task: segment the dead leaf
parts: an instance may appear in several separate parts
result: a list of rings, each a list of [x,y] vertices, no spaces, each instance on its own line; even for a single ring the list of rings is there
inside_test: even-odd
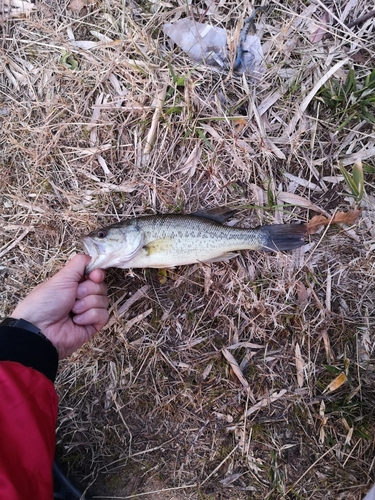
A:
[[[325,418],[325,411],[326,407],[324,401],[322,400],[320,405],[319,414],[323,421]]]
[[[362,209],[358,209],[360,210],[354,210],[347,212],[337,212],[334,216],[332,222],[336,224],[340,223],[344,223],[349,225],[353,225],[357,220],[362,211]]]
[[[166,96],[168,86],[165,83],[159,90],[159,91],[152,101],[152,106],[155,110],[152,117],[151,126],[147,135],[145,142],[144,150],[142,156],[142,164],[145,165],[148,163],[149,157],[152,150],[157,137],[157,133],[159,125],[159,121],[162,113],[163,106]]]
[[[223,141],[223,139],[221,135],[211,126],[207,124],[202,124],[202,128],[207,132],[215,139],[216,139],[221,142]]]
[[[80,48],[85,50],[89,50],[98,47],[100,47],[100,42],[89,41],[85,40],[76,40],[69,42],[75,47]]]
[[[231,484],[241,477],[244,474],[242,473],[234,473],[236,474],[232,474],[219,481],[219,482],[225,486],[227,486]]]
[[[35,4],[26,0],[4,0],[1,4],[1,14],[6,14],[12,17],[19,17],[31,15],[29,14],[36,9]]]
[[[354,427],[350,427],[352,428],[349,428],[348,433],[345,440],[345,446],[349,446],[351,444],[351,440],[353,435],[354,429]],[[348,426],[348,424],[345,420],[346,423],[346,426]],[[344,420],[346,419],[342,419]]]
[[[197,144],[192,151],[186,161],[184,165],[179,171],[180,172],[184,174],[188,173],[190,177],[194,176],[195,172],[200,160],[202,152],[202,150],[199,144]]]
[[[88,5],[88,1],[86,0],[71,0],[67,8],[73,12],[79,13],[82,9]]]
[[[309,297],[309,294],[305,286],[301,281],[297,281],[296,285],[298,300],[299,304],[303,307],[307,305]]]
[[[320,215],[315,216],[307,223],[306,228],[306,235],[315,234],[321,225],[322,226],[343,223],[350,225],[353,225],[357,220],[362,211],[362,209],[345,212],[337,212],[331,217],[327,217]]]
[[[233,120],[233,123],[237,134],[240,134],[244,129],[247,125],[247,120],[244,118],[238,118]]]
[[[303,371],[304,369],[305,363],[302,357],[299,345],[297,342],[295,349],[295,362],[297,370],[297,381],[300,388],[303,387],[304,381],[304,375]]]
[[[146,296],[147,293],[150,288],[150,286],[149,285],[145,285],[138,290],[117,309],[117,316],[118,318],[125,314],[137,301]]]
[[[328,225],[330,223],[330,219],[322,215],[315,215],[306,225],[306,235],[313,234],[315,234],[320,226],[324,225]]]
[[[328,334],[326,330],[323,330],[322,332],[322,336],[326,353],[327,359],[330,363],[331,362],[335,359],[332,352],[330,344],[330,340]]]
[[[163,285],[167,283],[167,270],[165,269],[160,269],[158,272],[158,277],[159,283]]]
[[[322,445],[324,443],[325,439],[325,427],[327,423],[327,418],[325,415],[325,404],[323,400],[322,400],[320,405],[319,414],[321,418],[322,424],[321,422],[321,427],[319,433],[319,441]]]
[[[213,363],[210,363],[204,370],[202,374],[202,379],[205,380],[207,378],[211,371],[213,367]]]
[[[258,402],[253,406],[247,410],[243,416],[242,415],[241,420],[249,416],[255,412],[256,412],[262,408],[269,406],[272,403],[281,398],[287,393],[287,389],[283,389],[278,392],[274,392],[269,396],[264,398]]]
[[[205,295],[208,295],[209,293],[210,288],[213,282],[213,281],[211,278],[211,270],[212,270],[211,266],[202,265],[204,266],[202,266],[204,277],[204,291]]]
[[[113,39],[99,32],[94,30],[90,30],[90,33],[97,38],[100,42],[109,44],[113,42]]]
[[[375,148],[372,143],[371,146],[364,147],[359,151],[356,152],[352,154],[344,155],[340,158],[340,163],[344,166],[351,165],[357,161],[358,159],[365,160],[365,159],[373,157],[375,154]]]
[[[269,137],[264,137],[264,144],[276,157],[280,159],[285,160],[286,158],[285,154],[283,153]]]
[[[293,193],[285,192],[279,192],[276,197],[282,202],[297,206],[303,207],[314,211],[322,213],[326,213],[323,209],[315,205],[308,199]]]
[[[328,26],[331,22],[331,17],[326,11],[321,17],[320,22],[316,23],[317,29],[313,31],[309,37],[310,42],[314,44],[320,42],[324,36],[328,31]]]
[[[141,321],[142,321],[153,312],[153,309],[151,308],[149,309],[143,313],[140,314],[134,318],[131,318],[133,319],[127,321],[125,328],[123,333],[126,334],[133,326]]]
[[[113,175],[111,171],[109,169],[106,162],[102,156],[100,155],[98,155],[97,159],[104,172],[107,177],[113,177]]]
[[[341,372],[338,376],[334,378],[334,379],[326,388],[323,392],[325,393],[327,392],[331,392],[338,389],[340,387],[347,381],[347,377],[345,373],[343,372]]]
[[[245,342],[238,342],[227,347],[227,349],[237,349],[241,347],[252,349],[262,349],[266,346],[262,345],[253,343],[244,341]]]
[[[225,358],[228,362],[229,363],[232,370],[235,375],[241,383],[244,388],[248,390],[249,386],[248,382],[243,375],[243,374],[237,362],[234,357],[227,349],[223,348],[222,353]]]
[[[230,415],[218,412],[213,412],[213,416],[214,414],[218,420],[222,420],[227,422],[228,423],[232,423],[233,421],[233,417]]]

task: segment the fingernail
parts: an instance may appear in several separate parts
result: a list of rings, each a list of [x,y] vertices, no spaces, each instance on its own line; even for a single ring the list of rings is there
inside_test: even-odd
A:
[[[83,316],[84,315],[76,315],[74,316],[73,317],[73,321],[77,324],[81,324]]]
[[[78,312],[82,311],[83,307],[83,303],[79,301],[77,301],[74,306],[74,308],[73,308],[76,313],[80,313]]]

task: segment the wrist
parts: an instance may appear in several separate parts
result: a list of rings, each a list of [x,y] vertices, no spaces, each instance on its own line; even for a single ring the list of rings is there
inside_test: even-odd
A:
[[[23,320],[31,324],[40,331],[42,331],[42,326],[38,317],[39,315],[39,308],[35,307],[33,308],[29,306],[24,306],[22,302],[13,310],[10,316],[11,319],[19,320]]]
[[[16,318],[12,317],[8,317],[3,320],[0,324],[0,326],[4,326],[15,327],[20,328],[29,332],[40,336],[40,337],[45,339],[45,340],[50,342],[50,341],[41,331],[37,326],[30,322],[22,318]]]
[[[17,362],[31,368],[38,370],[53,382],[55,380],[58,363],[58,353],[56,348],[40,331],[36,326],[22,319],[7,318],[0,323],[0,361],[10,361]]]
[[[25,319],[13,314],[11,317],[6,318],[0,323],[0,327],[7,327],[5,326],[19,328],[38,336],[41,339],[49,343],[59,352],[54,342],[46,335],[42,331],[37,325]]]

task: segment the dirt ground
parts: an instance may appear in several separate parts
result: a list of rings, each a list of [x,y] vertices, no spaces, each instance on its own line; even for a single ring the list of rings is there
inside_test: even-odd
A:
[[[0,0],[0,160],[2,180],[0,188],[0,241],[1,317],[10,315],[16,303],[36,284],[54,274],[75,252],[82,252],[81,237],[93,229],[128,218],[157,213],[188,213],[221,205],[240,208],[229,223],[246,228],[275,223],[308,223],[307,244],[291,252],[268,253],[246,252],[227,262],[183,266],[161,273],[157,269],[107,270],[111,321],[93,340],[60,365],[56,386],[60,400],[57,436],[59,457],[96,499],[129,498],[195,500],[361,499],[374,482],[375,392],[375,132],[375,36],[374,13],[366,0],[325,2],[316,1],[272,3],[273,8],[257,14],[255,20],[264,55],[264,72],[255,78],[232,71],[240,29],[255,7],[247,1],[113,0],[38,0],[34,3]],[[227,29],[229,67],[214,67],[193,61],[163,33],[162,25],[186,18]]]

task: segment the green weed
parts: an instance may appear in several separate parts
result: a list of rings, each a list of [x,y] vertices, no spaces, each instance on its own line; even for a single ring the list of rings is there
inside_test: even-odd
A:
[[[373,70],[363,79],[357,79],[354,68],[350,68],[346,81],[344,85],[337,80],[330,81],[328,85],[319,92],[318,97],[339,119],[340,123],[337,130],[339,132],[354,119],[358,121],[364,120],[371,124],[375,124],[375,118],[374,113],[375,109],[375,70]]]
[[[352,174],[347,171],[340,163],[339,168],[344,178],[346,184],[350,192],[350,196],[352,196],[358,204],[361,201],[364,195],[364,176],[363,169],[361,161],[358,161],[353,165]]]

